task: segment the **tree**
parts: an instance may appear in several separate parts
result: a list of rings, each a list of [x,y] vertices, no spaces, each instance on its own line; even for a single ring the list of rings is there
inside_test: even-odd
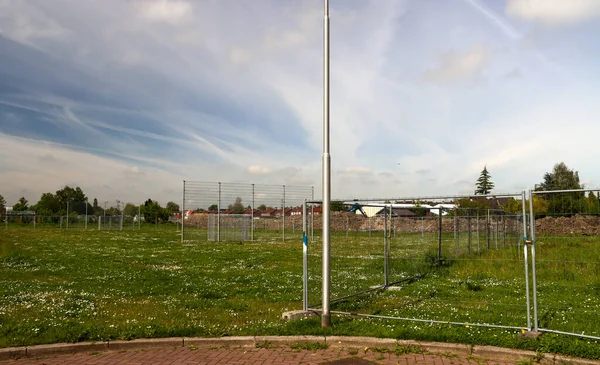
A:
[[[180,206],[176,203],[171,201],[167,203],[166,208],[166,209],[170,211],[170,213],[176,212],[180,210]]]
[[[95,211],[98,207],[98,202],[97,198],[94,198],[93,201],[93,206],[92,206]]]
[[[35,204],[35,210],[38,215],[51,215],[58,214],[61,208],[59,203],[56,197],[52,193],[48,192],[42,194],[39,201]]]
[[[27,211],[29,208],[27,199],[24,198],[26,197],[21,197],[19,200],[19,202],[13,206],[13,211]]]
[[[261,211],[263,211],[267,209],[266,205],[265,204],[261,204],[257,209]]]
[[[142,208],[142,213],[144,216],[146,222],[154,224],[158,220],[165,221],[169,219],[170,214],[168,210],[161,207],[159,203],[150,199],[148,199],[144,204]]]
[[[599,215],[600,213],[600,200],[599,202],[600,197],[598,196],[592,191],[593,192],[590,192],[586,200],[586,204],[585,211],[586,213],[591,214]]]
[[[213,204],[208,207],[208,211],[214,211],[218,210],[218,206],[217,204]]]
[[[563,161],[554,165],[553,172],[544,174],[544,181],[536,186],[536,191],[562,190],[583,189],[584,185],[580,183],[578,172],[568,168],[568,167]]]
[[[563,161],[554,165],[552,172],[548,172],[544,175],[542,183],[536,185],[535,191],[567,190],[583,189],[585,185],[580,183],[578,172],[570,169]],[[542,194],[543,198],[548,202],[548,214],[552,215],[557,214],[562,215],[580,213],[584,211],[585,201],[585,192],[568,192],[562,193]]]
[[[486,195],[490,194],[494,187],[494,183],[491,180],[491,176],[488,171],[486,166],[484,166],[484,168],[481,172],[479,177],[476,183],[476,186],[475,195]]]
[[[0,213],[4,213],[6,208],[5,209],[6,202],[3,196],[1,194],[0,196]]]
[[[230,206],[229,210],[230,209],[231,209],[233,214],[243,214],[245,210],[245,208],[243,204],[242,203],[242,199],[239,197],[237,197],[234,204]]]
[[[127,203],[124,208],[123,210],[123,214],[126,216],[130,216],[132,217],[137,215],[138,213],[138,207],[130,203]]]

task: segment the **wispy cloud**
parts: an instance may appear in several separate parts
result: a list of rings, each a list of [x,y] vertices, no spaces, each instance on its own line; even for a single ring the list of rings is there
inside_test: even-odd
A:
[[[450,52],[442,55],[439,66],[428,71],[423,75],[425,80],[440,83],[454,82],[467,79],[471,79],[479,73],[484,68],[490,57],[490,50],[485,47],[475,47],[463,52]]]
[[[600,3],[595,0],[573,0],[569,1],[557,0],[536,1],[534,0],[508,0],[506,8],[506,13],[510,16],[524,20],[533,22],[548,26],[562,26],[569,25],[598,18],[600,18]]]
[[[26,192],[35,195],[74,181],[95,195],[131,192],[133,201],[153,195],[164,200],[177,199],[181,179],[315,185],[317,198],[320,192],[322,135],[322,2],[318,0],[283,2],[266,0],[258,2],[158,0],[130,1],[113,0],[78,2],[61,0],[31,2],[0,0],[0,141],[3,145],[0,163],[1,194],[13,199]],[[589,96],[597,94],[598,85],[585,76],[565,90],[557,80],[568,69],[594,75],[596,57],[591,29],[567,56],[560,51],[572,37],[556,38],[556,47],[545,50],[523,48],[523,37],[542,15],[530,15],[513,0],[505,7],[478,0],[465,0],[463,6],[401,0],[370,0],[332,3],[331,74],[331,143],[333,196],[405,195],[455,193],[464,186],[454,182],[474,181],[483,164],[488,163],[498,188],[528,185],[561,156],[569,156],[585,178],[599,181],[588,155],[577,151],[576,142],[564,140],[564,125],[591,132],[577,138],[579,143],[593,143],[595,103]],[[537,170],[528,167],[534,158],[541,165]],[[578,6],[596,12],[582,1]]]

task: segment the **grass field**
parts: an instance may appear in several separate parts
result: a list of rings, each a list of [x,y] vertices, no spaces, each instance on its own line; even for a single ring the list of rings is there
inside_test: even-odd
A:
[[[274,233],[273,239],[261,242],[180,242],[180,235],[169,225],[157,228],[144,227],[141,231],[110,231],[7,229],[0,236],[0,347],[69,341],[128,339],[144,337],[319,334],[370,336],[494,345],[600,358],[600,347],[597,341],[547,333],[535,340],[520,339],[518,330],[335,316],[332,329],[321,329],[319,317],[291,323],[279,320],[283,311],[302,308],[302,248],[300,240],[279,241]],[[377,291],[332,305],[335,310],[404,317],[475,323],[489,323],[526,327],[522,254],[513,245],[476,253],[455,255],[463,248],[453,246],[451,237],[445,237],[444,265],[436,265],[431,242],[413,234],[392,241],[390,280],[401,279],[417,273],[427,273],[423,278],[400,284],[400,290]],[[568,237],[560,239],[539,237],[538,289],[540,301],[540,326],[600,336],[600,282],[599,278],[600,242],[596,237]],[[332,298],[383,283],[382,237],[370,237],[366,234],[332,237]],[[310,244],[310,304],[318,304],[320,296],[320,243]]]

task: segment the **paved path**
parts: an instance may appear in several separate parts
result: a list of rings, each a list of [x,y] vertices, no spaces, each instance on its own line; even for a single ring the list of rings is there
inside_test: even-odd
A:
[[[119,350],[108,350],[97,352],[82,352],[73,354],[55,355],[40,357],[25,357],[0,361],[0,365],[37,365],[78,364],[103,365],[107,364],[122,365],[140,365],[145,364],[176,365],[199,364],[213,365],[232,364],[246,365],[273,364],[298,364],[367,365],[375,364],[388,365],[394,364],[411,365],[493,365],[516,364],[515,361],[498,360],[481,358],[464,354],[410,354],[398,355],[391,352],[387,353],[369,349],[331,347],[327,349],[309,350],[296,350],[286,346],[274,348],[236,347],[220,346],[193,346],[183,347],[159,347],[118,351]]]

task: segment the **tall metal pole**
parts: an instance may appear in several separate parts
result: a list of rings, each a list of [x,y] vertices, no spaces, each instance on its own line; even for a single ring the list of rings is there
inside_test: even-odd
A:
[[[529,204],[530,206],[530,230],[531,250],[532,272],[532,279],[533,301],[534,317],[533,326],[533,330],[536,331],[538,330],[538,314],[537,301],[536,278],[536,273],[535,250],[535,214],[533,208],[533,195],[531,190],[529,190],[529,194],[530,200]]]
[[[331,162],[330,151],[330,112],[329,108],[330,96],[329,73],[330,58],[329,51],[329,0],[324,0],[324,53],[323,76],[323,144],[322,169],[323,213],[323,272],[322,276],[323,280],[322,289],[322,327],[331,327],[330,299],[330,215],[331,193],[331,175],[330,166]]]
[[[524,190],[522,193],[522,199],[523,221],[523,233],[524,245],[523,250],[524,254],[525,276],[526,295],[527,317],[527,325],[528,329],[531,329],[531,315],[530,300],[529,279],[528,250],[527,245],[529,241],[527,239],[527,226],[526,222],[527,218],[526,209],[526,194]]]
[[[182,200],[181,211],[181,241],[183,244],[184,240],[184,225],[185,199],[185,180],[183,180]]]

